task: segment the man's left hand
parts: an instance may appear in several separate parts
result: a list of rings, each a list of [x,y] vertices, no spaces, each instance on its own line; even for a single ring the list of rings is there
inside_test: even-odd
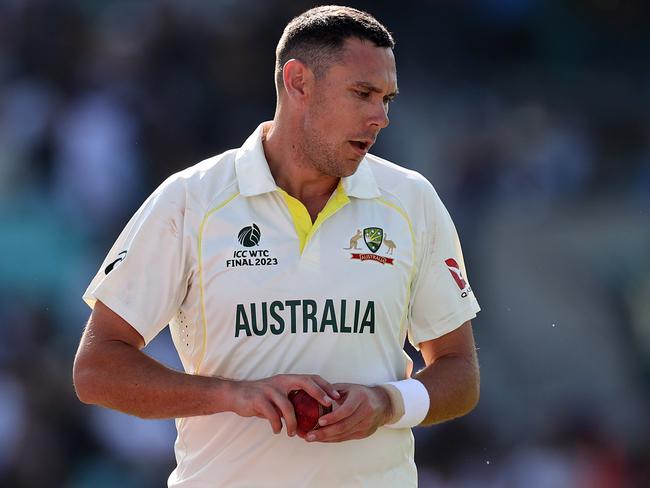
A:
[[[307,440],[311,442],[340,442],[355,439],[362,439],[371,435],[392,416],[392,407],[389,395],[384,389],[378,386],[370,387],[357,384],[340,383],[332,385],[341,395],[339,406],[330,413],[323,416],[319,419],[320,428],[308,433]]]

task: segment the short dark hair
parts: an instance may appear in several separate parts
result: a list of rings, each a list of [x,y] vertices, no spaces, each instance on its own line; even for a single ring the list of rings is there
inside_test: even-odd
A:
[[[356,38],[373,42],[378,47],[393,48],[395,44],[393,37],[385,27],[370,14],[350,7],[331,5],[312,8],[291,20],[285,28],[276,48],[276,65],[275,69],[276,83],[278,89],[283,86],[282,70],[285,63],[289,60],[295,58],[307,65],[314,73],[317,78],[323,77],[331,63],[340,59],[344,42],[349,38]]]

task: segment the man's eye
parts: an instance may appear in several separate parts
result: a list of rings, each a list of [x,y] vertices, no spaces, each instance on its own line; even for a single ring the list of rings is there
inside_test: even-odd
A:
[[[358,97],[365,99],[369,97],[370,93],[370,92],[365,91],[361,91],[357,90],[356,93]]]

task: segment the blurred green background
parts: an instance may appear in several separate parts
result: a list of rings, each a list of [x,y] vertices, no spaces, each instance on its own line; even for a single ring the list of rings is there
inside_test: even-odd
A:
[[[372,152],[421,172],[433,182],[454,218],[462,241],[469,277],[483,310],[474,323],[482,370],[482,399],[476,410],[463,419],[415,432],[421,487],[650,487],[650,6],[642,0],[473,0],[405,1],[394,2],[352,1],[349,5],[370,11],[395,34],[400,96],[391,109],[391,126],[383,132]],[[174,464],[172,421],[145,421],[77,402],[71,382],[72,359],[89,311],[80,296],[123,226],[147,195],[169,174],[241,143],[260,121],[272,118],[276,99],[273,83],[274,48],[287,20],[318,3],[309,1],[263,0],[6,0],[0,1],[0,328],[0,485],[10,487],[162,487]],[[173,367],[180,367],[166,331],[146,351]]]

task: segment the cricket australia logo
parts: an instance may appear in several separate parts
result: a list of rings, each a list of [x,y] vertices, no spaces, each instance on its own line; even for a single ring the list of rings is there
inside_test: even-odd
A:
[[[364,241],[369,249],[374,253],[378,251],[382,243],[383,239],[383,229],[376,227],[368,227],[363,230]]]
[[[351,238],[349,246],[344,250],[364,250],[358,246],[361,236],[366,246],[372,253],[351,253],[351,259],[363,261],[373,261],[381,263],[383,265],[387,264],[394,265],[394,259],[377,254],[384,244],[385,248],[385,255],[392,255],[397,246],[393,241],[388,239],[388,237],[380,227],[367,227],[362,230],[358,228],[356,232]]]

